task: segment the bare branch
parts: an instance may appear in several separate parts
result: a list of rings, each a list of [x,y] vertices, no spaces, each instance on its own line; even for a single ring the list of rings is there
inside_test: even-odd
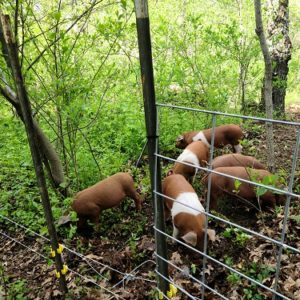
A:
[[[45,48],[41,51],[41,52],[32,62],[27,68],[25,74],[32,68],[34,64],[38,62],[41,57],[47,50],[61,39],[60,35],[59,37],[57,37]],[[101,1],[94,1],[89,8],[80,15],[73,23],[73,24],[66,29],[65,33],[69,32],[82,18],[92,10],[95,6],[103,1],[104,0],[99,0]]]

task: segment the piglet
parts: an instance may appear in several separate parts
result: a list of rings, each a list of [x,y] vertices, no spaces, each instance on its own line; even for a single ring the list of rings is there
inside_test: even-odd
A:
[[[136,209],[141,211],[141,200],[139,194],[136,192],[133,179],[131,175],[127,173],[117,173],[77,193],[72,204],[72,209],[77,213],[78,219],[77,227],[79,230],[84,229],[87,225],[87,220],[89,220],[93,223],[98,224],[101,211],[110,208],[118,206],[120,203],[126,196],[132,198],[135,202]]]
[[[198,169],[181,163],[180,162],[183,162],[191,164],[196,166],[197,167],[202,166],[206,166],[208,159],[209,151],[207,145],[201,141],[195,141],[197,142],[193,142],[187,146],[177,159],[178,162],[176,162],[173,168],[173,169],[168,172],[168,175],[175,174],[180,174],[182,175],[188,180],[197,173]]]
[[[250,156],[246,156],[241,154],[234,153],[236,154],[227,154],[216,157],[212,162],[212,168],[214,169],[220,167],[231,167],[238,166],[249,167],[255,169],[262,169],[266,170],[266,166],[264,165],[254,157]]]
[[[198,197],[193,188],[181,174],[175,174],[166,177],[163,182],[162,187],[163,194],[175,200],[175,202],[167,198],[164,199],[165,209],[165,213],[166,219],[171,213],[173,224],[173,238],[180,238],[186,242],[186,243],[198,248],[199,250],[203,250],[206,217],[204,213],[204,209],[198,198]],[[215,231],[208,228],[207,232],[209,239],[213,241],[215,240]]]
[[[209,177],[211,177],[211,192],[210,205],[211,209],[216,209],[218,200],[226,195],[235,196],[235,195],[239,198],[245,199],[251,202],[256,200],[257,198],[254,185],[246,183],[240,181],[240,184],[237,188],[236,183],[235,185],[236,180],[231,178],[220,175],[219,174],[211,173],[203,179],[204,184],[208,186]],[[271,173],[265,170],[259,169],[254,169],[237,166],[238,167],[221,167],[214,169],[214,171],[225,174],[237,177],[243,179],[256,182],[261,182],[264,177],[273,175]],[[269,190],[259,197],[260,201],[260,205],[265,206],[269,206],[273,207],[277,204],[284,204],[284,195],[275,194]],[[278,181],[274,184],[279,187],[280,185]]]
[[[242,147],[239,143],[239,140],[243,138],[243,133],[241,129],[238,125],[230,124],[226,124],[228,125],[223,125],[215,127],[214,134],[215,132],[214,143],[214,147],[221,148],[228,144],[232,146],[234,152],[240,153],[242,151]],[[200,131],[193,131],[184,133],[176,138],[176,147],[182,149],[186,147],[186,146],[194,141],[200,140],[205,143],[208,147],[210,147],[212,136],[212,129],[207,129]]]

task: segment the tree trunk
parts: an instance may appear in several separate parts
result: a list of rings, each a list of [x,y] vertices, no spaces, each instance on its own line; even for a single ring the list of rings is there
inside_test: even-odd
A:
[[[270,49],[270,53],[272,62],[272,75],[273,89],[272,98],[274,110],[279,113],[284,114],[285,108],[285,99],[287,83],[288,67],[288,63],[291,58],[291,52],[292,46],[291,41],[289,37],[289,0],[274,0],[269,2],[269,10],[270,14],[268,24],[268,36],[269,44],[271,45]]]
[[[259,38],[260,44],[264,59],[265,66],[265,70],[263,92],[265,103],[266,116],[269,120],[273,118],[272,90],[272,63],[270,54],[268,49],[263,27],[261,11],[261,0],[255,0],[255,12],[256,28],[256,32]],[[269,169],[272,173],[274,170],[274,152],[273,129],[273,125],[270,121],[266,123],[267,150],[268,154],[267,157],[267,161]]]
[[[58,249],[58,240],[53,218],[50,201],[47,189],[40,152],[38,148],[37,138],[36,136],[37,132],[35,128],[30,104],[25,87],[18,55],[18,47],[12,32],[9,16],[7,15],[3,15],[0,11],[1,26],[2,24],[4,40],[7,46],[8,54],[17,96],[21,108],[21,112],[27,135],[38,185],[43,207],[52,249]],[[60,275],[58,278],[61,291],[64,296],[68,291],[65,274],[60,270],[63,270],[63,263],[62,256],[56,252],[55,258],[56,268]]]
[[[36,134],[37,140],[39,147],[40,154],[48,171],[51,182],[54,187],[58,188],[60,184],[64,182],[64,174],[62,165],[60,159],[51,143],[40,127],[36,120],[34,120],[33,123]],[[4,76],[1,71],[0,77],[3,83],[0,86],[0,91],[4,98],[12,104],[23,123],[24,123],[24,119],[21,108],[19,100],[16,94],[6,83]],[[6,61],[7,67],[11,71],[11,64],[8,58],[8,51],[4,36],[1,21],[0,24],[0,42],[2,46],[2,52]],[[62,193],[66,194],[65,189]]]
[[[285,111],[285,99],[287,83],[288,67],[288,60],[282,61],[274,59],[271,60],[275,63],[273,63],[273,79],[272,77],[273,85],[272,100],[273,102],[274,110],[279,113],[284,115]]]

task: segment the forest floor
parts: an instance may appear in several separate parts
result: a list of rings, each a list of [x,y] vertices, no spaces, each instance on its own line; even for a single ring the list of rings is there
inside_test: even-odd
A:
[[[100,224],[105,225],[101,227],[99,232],[88,239],[77,236],[71,240],[61,240],[70,248],[85,255],[90,261],[84,260],[67,250],[63,252],[64,258],[71,271],[66,275],[70,294],[69,299],[154,299],[155,291],[155,246],[153,230],[153,216],[150,196],[148,195],[141,214],[133,211],[133,203],[126,200],[119,209],[115,209],[110,213],[103,213]],[[3,232],[22,243],[23,245],[2,235],[0,237],[0,256],[3,270],[0,269],[1,282],[5,282],[0,289],[0,299],[3,299],[9,285],[14,282],[15,295],[26,290],[23,298],[12,297],[9,299],[57,299],[61,298],[54,272],[54,266],[49,266],[49,244],[21,229],[13,232],[1,227]],[[231,227],[223,223],[210,219],[209,227],[216,230],[216,241],[208,244],[208,253],[217,260],[269,286],[274,283],[278,247],[270,242]],[[279,240],[283,225],[284,212],[282,207],[261,212],[244,204],[227,200],[216,214],[224,218],[274,239]],[[269,292],[230,272],[226,268],[208,260],[205,275],[207,285],[230,299],[272,299]],[[200,284],[190,279],[191,275],[201,280],[202,258],[182,245],[173,245],[168,239],[168,254],[171,262],[184,271],[179,271],[173,267],[169,266],[169,274],[176,284],[182,287],[195,297],[201,298]],[[288,182],[296,139],[296,129],[286,125],[274,125],[275,141],[276,169]],[[300,256],[284,248],[282,256],[278,291],[292,299],[300,299]],[[243,152],[266,162],[266,142],[263,124],[255,122],[245,126],[246,138]],[[300,222],[289,217],[300,215],[300,202],[291,202],[285,242],[290,246],[300,249]],[[204,299],[219,299],[219,297],[206,289]],[[299,193],[300,182],[299,177],[300,173],[298,167],[294,188]],[[298,120],[300,116],[298,109],[291,111],[291,119]],[[171,299],[186,299],[183,293],[179,292]],[[98,288],[85,278],[93,278],[103,289]],[[171,223],[167,223],[167,232],[171,234],[172,228]],[[32,250],[43,254],[46,258],[41,257]],[[111,217],[118,211],[118,217]],[[79,277],[75,272],[79,273],[83,277]],[[114,295],[105,289],[113,291]]]

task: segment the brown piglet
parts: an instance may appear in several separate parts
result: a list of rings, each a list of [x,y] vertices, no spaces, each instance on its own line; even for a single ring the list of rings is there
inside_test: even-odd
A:
[[[163,182],[162,187],[163,194],[175,200],[174,201],[165,197],[164,200],[166,218],[171,215],[173,223],[173,238],[180,238],[186,242],[186,243],[198,248],[199,250],[203,250],[203,245],[205,233],[205,227],[206,217],[204,213],[204,209],[193,188],[181,174],[175,174],[166,177]],[[209,240],[215,241],[215,231],[208,228],[207,232]]]
[[[217,201],[225,195],[236,196],[237,198],[244,199],[251,202],[255,204],[257,197],[255,190],[255,186],[251,184],[245,183],[240,181],[238,188],[235,179],[223,176],[219,174],[211,173],[202,180],[207,187],[210,176],[211,178],[211,188],[210,209],[217,209]],[[266,170],[258,169],[254,169],[237,166],[238,167],[221,167],[214,169],[214,171],[225,174],[237,177],[246,180],[256,182],[261,182],[264,177],[271,176],[272,174]],[[269,190],[267,190],[264,194],[259,197],[261,207],[262,206],[269,206],[273,207],[277,204],[284,204],[284,196],[280,194],[276,194]],[[277,182],[274,184],[279,187],[281,185]]]
[[[123,199],[127,196],[133,199],[137,210],[141,210],[141,199],[134,186],[134,182],[132,176],[127,173],[117,173],[77,193],[71,207],[77,214],[78,218],[77,229],[84,229],[87,225],[87,220],[89,220],[93,223],[98,224],[101,211],[110,208],[118,206]]]
[[[215,127],[214,134],[215,134],[214,139],[214,147],[221,148],[228,144],[232,146],[233,152],[240,153],[242,150],[242,146],[238,143],[243,137],[243,133],[241,128],[237,125],[233,124],[226,124],[228,125],[223,125]],[[182,149],[191,143],[195,141],[200,140],[205,143],[210,148],[212,137],[212,128],[199,131],[193,131],[184,133],[176,138],[176,147]]]
[[[254,157],[235,153],[230,153],[232,154],[227,154],[216,157],[212,162],[212,168],[214,169],[220,167],[231,167],[238,166],[249,167],[255,169],[262,169],[266,170],[266,166],[264,165]]]
[[[173,168],[168,173],[168,175],[175,174],[180,174],[182,175],[188,180],[197,173],[198,169],[191,166],[180,163],[181,162],[190,163],[188,164],[194,165],[197,167],[202,166],[202,167],[207,165],[207,164],[209,153],[208,147],[201,141],[195,141],[197,142],[193,142],[189,145],[187,147],[181,154],[177,159],[177,162],[175,163]]]

